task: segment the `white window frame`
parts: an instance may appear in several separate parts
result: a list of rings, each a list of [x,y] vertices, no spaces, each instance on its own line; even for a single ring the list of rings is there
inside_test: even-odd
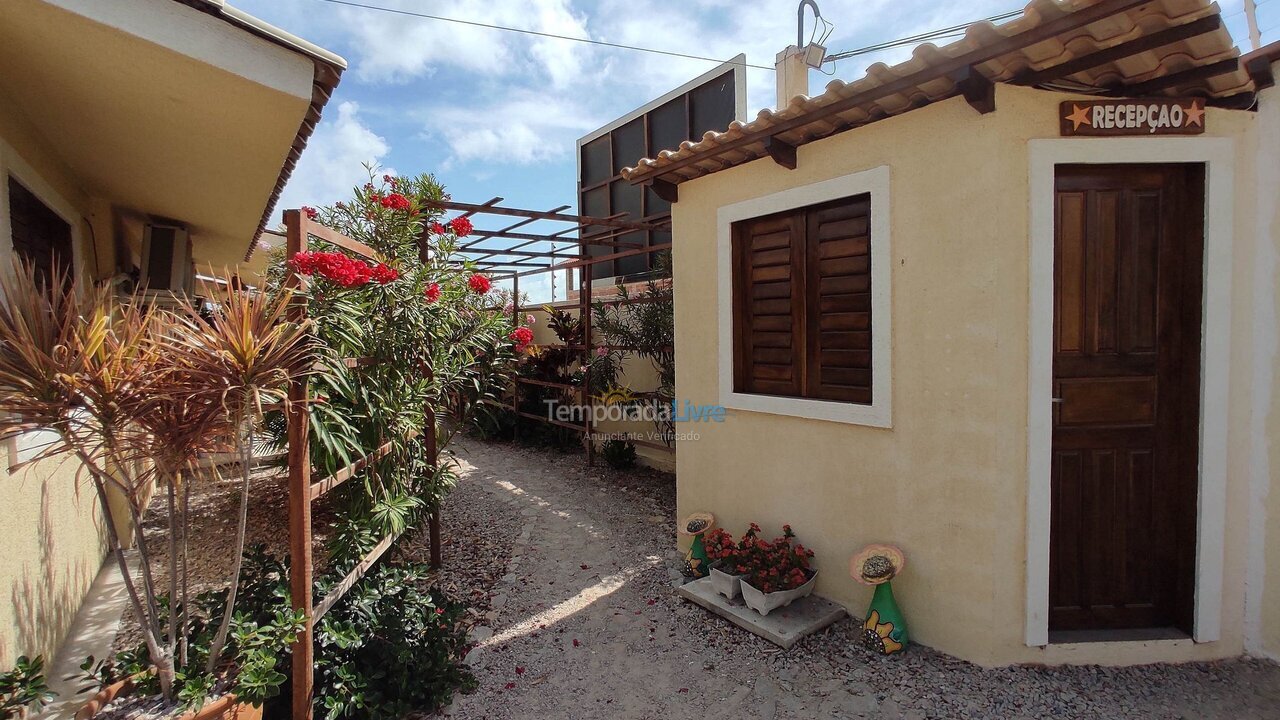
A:
[[[1028,487],[1025,642],[1029,646],[1048,646],[1048,618],[1051,498],[1054,229],[1055,166],[1082,164],[1201,163],[1206,165],[1204,281],[1201,362],[1198,505],[1192,639],[1199,643],[1216,641],[1221,637],[1226,504],[1228,375],[1229,371],[1234,213],[1235,140],[1228,138],[1137,138],[1042,139],[1029,142],[1030,240],[1030,286],[1028,392]],[[1152,645],[1185,642],[1170,640],[1147,643]]]
[[[11,258],[14,253],[12,239],[12,226],[9,191],[9,178],[14,178],[71,227],[72,261],[72,272],[78,275],[83,267],[82,249],[83,233],[79,214],[68,200],[54,190],[52,186],[4,140],[0,138],[0,258]],[[47,430],[34,430],[8,440],[5,444],[10,466],[29,461],[41,452],[51,443],[58,441],[58,434]]]
[[[754,198],[719,208],[717,217],[718,338],[719,404],[731,409],[883,428],[892,428],[892,347],[890,223],[890,170],[888,166],[879,167]],[[872,299],[872,404],[857,404],[848,402],[739,393],[734,390],[733,294],[732,227],[733,223],[867,193],[871,197],[870,248]]]

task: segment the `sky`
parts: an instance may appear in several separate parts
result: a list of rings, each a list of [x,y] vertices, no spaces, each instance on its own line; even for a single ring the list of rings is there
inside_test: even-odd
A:
[[[361,163],[375,163],[391,174],[434,173],[457,201],[480,203],[500,195],[510,207],[544,209],[567,204],[576,209],[576,139],[713,68],[716,63],[585,44],[407,16],[313,0],[231,0],[236,7],[343,56],[350,63],[276,208],[327,204],[344,198],[368,177]],[[363,4],[722,59],[746,52],[749,64],[772,66],[776,52],[795,41],[797,0],[355,0]],[[830,54],[1020,9],[1023,0],[977,0],[940,3],[935,0],[817,0],[824,19],[835,26],[826,44]],[[909,58],[911,48],[900,48],[824,66],[823,71],[848,82],[859,78],[872,62],[896,63]],[[776,100],[773,70],[747,68],[748,119]],[[1241,50],[1249,50],[1243,0],[1220,0],[1224,20]],[[1280,0],[1262,0],[1256,5],[1264,43],[1280,39]],[[534,303],[550,300],[549,275],[520,285]],[[831,77],[813,70],[810,79],[811,94],[818,94]],[[550,233],[565,226],[545,223],[521,229]],[[477,226],[492,229],[501,221],[490,216]],[[806,13],[806,36],[813,25]]]

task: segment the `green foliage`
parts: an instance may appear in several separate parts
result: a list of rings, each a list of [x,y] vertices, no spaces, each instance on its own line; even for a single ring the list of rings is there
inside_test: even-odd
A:
[[[601,456],[610,467],[616,469],[627,469],[632,467],[636,464],[637,452],[633,443],[624,440],[614,439],[609,439],[601,446]]]
[[[580,318],[562,309],[544,306],[543,310],[548,314],[547,325],[557,336],[557,345],[536,347],[520,361],[517,372],[522,377],[540,381],[572,386],[581,386],[584,376],[582,361],[584,351],[567,346],[582,346],[584,327]],[[519,441],[527,445],[548,447],[565,452],[582,448],[582,434],[575,430],[534,420],[516,417],[514,434]],[[535,384],[520,384],[517,388],[519,411],[546,418],[549,411],[548,401],[552,407],[576,402],[578,391]]]
[[[237,604],[238,610],[232,620],[227,649],[233,673],[205,673],[205,665],[217,628],[217,621],[227,598],[227,589],[199,594],[194,604],[186,662],[178,665],[174,690],[178,700],[184,707],[197,708],[217,689],[223,688],[235,694],[242,701],[259,705],[279,695],[287,680],[288,650],[304,627],[303,615],[290,609],[287,567],[266,553],[264,545],[256,545],[246,552]],[[109,659],[98,660],[91,656],[81,664],[81,678],[87,681],[81,692],[95,690],[126,678],[135,677],[141,693],[150,694],[160,691],[157,680],[149,671],[152,664],[144,642]],[[162,616],[167,618],[169,609],[168,597],[158,597]]]
[[[647,282],[645,290],[634,304],[626,286],[617,287],[618,298],[610,301],[597,301],[593,306],[593,329],[611,349],[605,354],[593,358],[591,365],[592,385],[603,390],[615,385],[623,361],[629,354],[648,359],[658,373],[659,385],[654,393],[660,402],[668,405],[675,397],[674,330],[674,301],[670,275],[670,259],[666,252],[657,259],[657,269]],[[660,434],[669,443],[674,434],[674,427],[670,420],[655,421]]]
[[[443,188],[430,174],[411,178],[380,177],[370,168],[370,182],[354,190],[351,200],[318,210],[316,221],[371,247],[398,274],[394,281],[347,287],[315,275],[307,290],[308,317],[313,319],[322,363],[329,372],[312,383],[311,444],[314,473],[327,475],[389,442],[392,451],[338,490],[344,516],[380,535],[401,533],[438,504],[449,488],[448,475],[434,471],[427,459],[425,440],[429,409],[435,413],[438,446],[443,453],[456,430],[469,420],[478,402],[503,388],[513,359],[510,317],[501,311],[505,295],[499,291],[477,292],[468,282],[478,271],[457,252],[460,241],[456,228],[439,224],[445,219],[437,203],[447,198]],[[284,443],[285,422],[278,417],[267,423],[279,443]],[[271,272],[277,291],[285,276],[283,263]],[[368,358],[357,368],[347,368],[344,358]],[[322,243],[312,243],[311,251],[336,251]]]
[[[456,689],[467,691],[475,688],[475,679],[462,660],[468,650],[467,635],[460,623],[465,614],[465,606],[448,600],[439,590],[425,590],[429,567],[418,563],[385,564],[376,568],[323,618],[317,627],[317,715],[326,719],[351,718],[396,720],[413,711],[433,710],[449,703]]]
[[[514,439],[517,419],[509,408],[482,405],[476,409],[472,422],[472,426],[479,437],[486,440],[500,440],[509,441]]]
[[[55,694],[48,688],[44,674],[43,657],[29,658],[25,655],[19,657],[13,669],[9,671],[0,672],[0,719],[6,720],[23,717],[29,707],[39,708],[52,700]]]

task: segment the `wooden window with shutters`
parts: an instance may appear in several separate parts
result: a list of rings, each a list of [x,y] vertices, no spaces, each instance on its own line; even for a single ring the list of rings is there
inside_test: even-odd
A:
[[[865,194],[734,223],[732,229],[734,320],[734,390],[741,393],[835,401],[868,405],[872,403],[871,195]]]

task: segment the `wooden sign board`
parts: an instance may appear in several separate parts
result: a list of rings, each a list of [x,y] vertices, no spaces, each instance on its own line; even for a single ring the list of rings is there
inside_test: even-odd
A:
[[[1130,136],[1153,135],[1196,135],[1205,132],[1205,104],[1203,99],[1158,98],[1154,99],[1118,99],[1065,101],[1060,104],[1060,130],[1062,136]]]

